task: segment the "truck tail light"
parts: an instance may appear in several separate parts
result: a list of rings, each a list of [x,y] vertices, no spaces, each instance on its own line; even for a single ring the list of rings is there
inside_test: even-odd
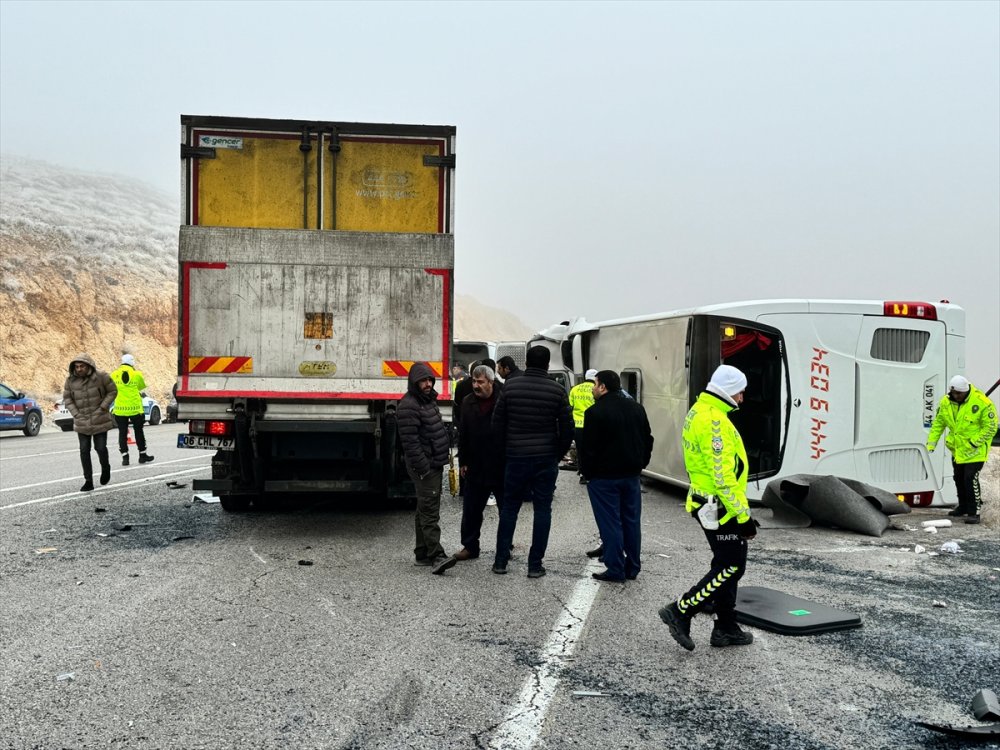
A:
[[[222,436],[228,436],[233,434],[233,422],[230,420],[193,420],[189,422],[189,433],[199,435]]]
[[[886,316],[911,318],[929,320],[937,320],[936,308],[933,304],[919,301],[884,301],[883,306],[883,314]]]

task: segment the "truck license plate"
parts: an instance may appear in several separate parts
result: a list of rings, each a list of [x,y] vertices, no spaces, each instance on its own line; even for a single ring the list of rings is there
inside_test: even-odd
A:
[[[221,437],[187,434],[178,434],[177,448],[194,448],[220,450],[234,450],[234,438],[230,437]]]

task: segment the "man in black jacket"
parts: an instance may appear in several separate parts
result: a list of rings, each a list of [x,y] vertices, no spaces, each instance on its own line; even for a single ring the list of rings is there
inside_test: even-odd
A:
[[[480,537],[484,510],[492,492],[502,508],[504,457],[492,427],[492,418],[502,388],[490,366],[482,364],[472,369],[472,392],[462,403],[458,458],[461,476],[465,482],[461,528],[462,549],[454,556],[459,560],[478,558],[480,553]]]
[[[618,374],[608,369],[597,373],[593,389],[595,402],[584,414],[584,441],[585,460],[580,463],[588,482],[588,493],[604,547],[603,559],[607,570],[592,574],[596,580],[621,582],[636,578],[641,568],[640,554],[641,540],[640,522],[641,508],[640,472],[650,461],[653,442],[650,426],[644,408],[634,400],[623,395]]]
[[[574,427],[565,389],[547,376],[550,351],[541,345],[528,349],[526,361],[527,366],[522,376],[508,378],[494,412],[493,428],[504,449],[506,464],[504,479],[504,501],[501,508],[493,573],[506,573],[519,511],[523,501],[533,501],[534,513],[532,541],[528,556],[528,578],[544,577],[546,571],[542,564],[547,546],[551,522],[551,506],[558,473],[558,462],[572,443]]]
[[[444,465],[449,461],[449,437],[436,402],[437,393],[434,389],[435,379],[433,371],[427,363],[417,362],[411,368],[408,377],[408,392],[399,402],[396,413],[399,437],[402,445],[407,470],[416,487],[417,503],[415,522],[416,544],[414,550],[417,565],[432,566],[432,573],[441,574],[457,562],[456,558],[446,556],[440,542],[440,505]]]
[[[523,371],[519,369],[512,356],[507,355],[499,358],[497,365],[497,372],[505,382],[516,377],[523,375]]]

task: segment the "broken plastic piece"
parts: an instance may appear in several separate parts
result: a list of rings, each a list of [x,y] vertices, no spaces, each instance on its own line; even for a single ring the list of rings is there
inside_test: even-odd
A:
[[[946,602],[938,600],[933,600],[932,602],[932,606],[940,608],[946,608],[947,606]]]
[[[610,694],[602,692],[596,691],[592,691],[580,690],[578,691],[573,691],[572,695],[576,697],[610,697]]]
[[[973,698],[971,706],[974,715],[977,720],[984,721],[989,720],[1000,721],[1000,703],[997,696],[992,690],[986,689],[980,689]]]
[[[304,566],[310,566],[314,564],[313,561],[309,560],[300,560],[299,559],[298,564]]]
[[[57,675],[56,680],[59,681],[71,681],[75,679],[75,672],[70,672],[68,673],[64,673]]]
[[[176,481],[172,480],[166,483],[167,488],[176,489],[180,489],[185,487],[188,485],[185,483],[180,483]]]
[[[950,519],[936,519],[932,520],[927,520],[920,523],[925,528],[935,527],[940,528],[944,528],[949,527],[953,524]]]
[[[920,554],[926,551],[926,549],[922,546],[918,544],[914,546],[914,553],[919,554]]]
[[[957,541],[950,541],[943,544],[940,549],[940,552],[944,553],[955,554],[960,554],[962,551]]]
[[[930,722],[916,721],[915,724],[937,732],[970,740],[979,741],[995,738],[1000,738],[1000,723],[991,725],[969,726],[961,726],[950,724],[935,724]]]
[[[45,548],[39,548],[35,549],[36,554],[47,554],[55,552],[59,549],[58,548],[52,547],[47,547]]]
[[[199,502],[209,504],[220,503],[220,497],[214,496],[210,493],[203,493],[199,494],[194,494],[192,500],[195,502]]]

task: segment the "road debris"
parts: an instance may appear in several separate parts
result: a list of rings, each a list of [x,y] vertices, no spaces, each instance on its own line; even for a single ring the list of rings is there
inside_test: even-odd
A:
[[[171,489],[180,489],[185,487],[188,485],[185,483],[180,483],[174,480],[166,482],[166,486]]]
[[[940,548],[940,552],[944,553],[953,554],[961,554],[962,551],[957,541],[948,541],[943,544]]]
[[[311,566],[314,564],[313,561],[309,560],[300,560],[299,559],[298,564],[302,566]]]
[[[918,544],[914,546],[913,552],[917,554],[920,554],[926,552],[926,549],[922,546]]]
[[[194,494],[191,501],[195,502],[199,502],[203,503],[210,504],[220,503],[220,499],[216,496],[212,495],[209,493]]]
[[[951,527],[952,523],[950,519],[935,519],[931,520],[922,521],[921,524],[924,528],[944,528]]]
[[[572,695],[575,697],[611,697],[611,694],[597,691],[577,690],[579,691],[572,691]]]
[[[946,608],[947,606],[946,602],[938,600],[932,600],[932,606],[939,608]]]
[[[69,672],[67,673],[63,673],[56,676],[56,681],[71,681],[75,679],[75,672]]]
[[[53,553],[58,551],[58,548],[52,547],[46,547],[44,548],[36,548],[35,550],[36,554],[48,554]]]

